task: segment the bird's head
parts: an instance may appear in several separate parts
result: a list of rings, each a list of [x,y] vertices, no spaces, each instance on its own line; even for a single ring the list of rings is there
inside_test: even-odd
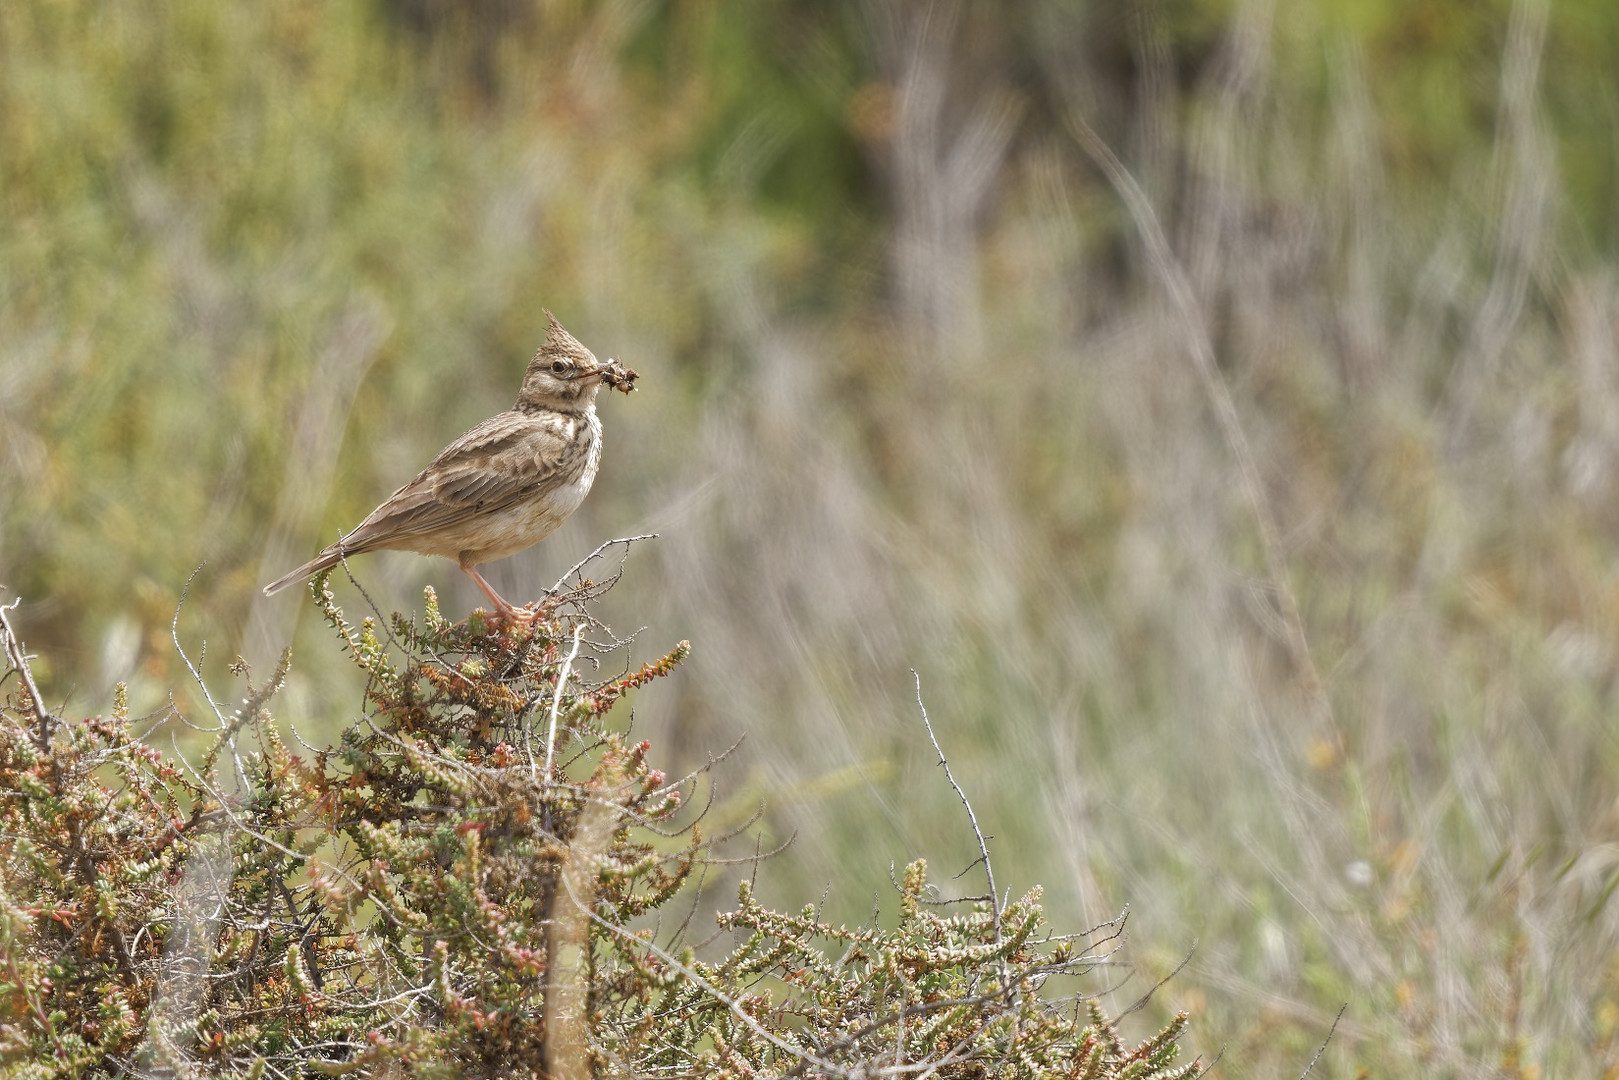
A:
[[[577,408],[593,402],[607,368],[599,362],[591,352],[563,328],[550,311],[546,309],[545,314],[549,324],[546,338],[527,367],[516,407]]]

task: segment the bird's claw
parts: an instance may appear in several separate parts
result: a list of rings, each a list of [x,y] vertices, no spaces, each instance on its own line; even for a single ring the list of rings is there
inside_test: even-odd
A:
[[[535,624],[547,621],[554,612],[559,603],[553,598],[548,598],[542,601],[535,601],[521,607],[509,605],[494,612],[494,619],[500,623],[516,625],[530,630]]]

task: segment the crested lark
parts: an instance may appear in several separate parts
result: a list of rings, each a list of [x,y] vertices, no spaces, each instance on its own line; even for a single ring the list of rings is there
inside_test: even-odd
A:
[[[515,406],[473,427],[440,452],[420,474],[389,497],[352,530],[313,559],[263,588],[268,595],[332,566],[347,556],[380,549],[404,550],[454,559],[492,601],[500,617],[526,622],[536,616],[502,599],[476,569],[478,565],[513,555],[551,534],[580,504],[592,485],[600,460],[602,430],[594,405],[601,382],[629,393],[637,374],[610,359],[603,365],[546,311],[549,327],[545,340],[528,366]]]

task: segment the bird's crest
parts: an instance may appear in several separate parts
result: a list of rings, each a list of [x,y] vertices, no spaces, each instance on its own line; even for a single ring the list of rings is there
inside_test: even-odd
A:
[[[594,362],[594,355],[564,328],[549,309],[541,308],[549,324],[546,335],[536,355],[561,356]]]

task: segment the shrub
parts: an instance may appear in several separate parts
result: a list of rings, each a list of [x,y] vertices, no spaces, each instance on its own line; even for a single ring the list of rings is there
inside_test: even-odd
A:
[[[592,681],[623,648],[587,605],[600,587],[587,583],[529,629],[444,620],[429,589],[422,619],[348,621],[321,576],[310,593],[368,681],[363,712],[330,748],[290,748],[268,706],[287,673],[287,656],[262,686],[239,664],[247,692],[233,712],[218,706],[197,760],[155,748],[151,736],[170,716],[133,720],[120,689],[110,716],[70,722],[51,713],[36,694],[25,654],[4,621],[8,693],[0,712],[0,1066],[12,1077],[144,1076],[743,1077],[1184,1077],[1198,1064],[1173,1065],[1185,1016],[1132,1049],[1084,993],[1055,996],[1052,979],[1089,974],[1119,935],[1115,923],[1084,935],[1054,935],[1043,920],[1037,888],[1004,905],[991,894],[954,902],[936,900],[921,860],[903,870],[895,925],[831,926],[811,906],[791,915],[761,906],[747,880],[719,926],[733,932],[731,950],[704,956],[653,920],[698,868],[719,858],[688,803],[695,776],[672,780],[647,762],[650,746],[609,730],[604,718],[623,695],[669,673],[688,652],[684,642],[658,661]]]

